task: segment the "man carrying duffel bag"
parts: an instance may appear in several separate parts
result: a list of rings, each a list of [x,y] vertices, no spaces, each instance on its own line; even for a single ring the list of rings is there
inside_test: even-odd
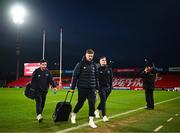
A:
[[[32,80],[31,85],[32,83],[32,88],[35,89],[35,93],[36,109],[37,117],[36,117],[39,122],[41,122],[43,119],[42,114],[44,107],[46,99],[46,96],[48,92],[49,84],[51,84],[55,91],[56,89],[57,91],[56,87],[56,83],[53,79],[52,75],[47,68],[47,61],[43,59],[41,60],[40,61],[40,67],[33,72],[32,76]]]

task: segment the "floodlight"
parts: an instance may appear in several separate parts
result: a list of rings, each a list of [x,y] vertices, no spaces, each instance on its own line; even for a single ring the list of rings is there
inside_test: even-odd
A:
[[[13,22],[17,24],[22,24],[24,22],[24,18],[26,14],[26,12],[24,8],[20,5],[16,5],[12,8],[11,13],[11,14],[13,18]]]

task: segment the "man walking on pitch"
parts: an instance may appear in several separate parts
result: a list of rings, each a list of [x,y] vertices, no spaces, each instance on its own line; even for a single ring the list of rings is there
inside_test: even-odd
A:
[[[54,80],[53,82],[53,78],[51,74],[47,68],[47,61],[43,59],[41,60],[40,61],[40,67],[33,72],[32,77],[32,88],[35,89],[35,95],[36,107],[37,119],[40,123],[43,119],[42,114],[44,107],[46,99],[46,96],[48,92],[49,84],[51,84],[56,91],[56,84]]]
[[[87,49],[85,55],[83,58],[75,67],[72,78],[71,88],[70,92],[71,91],[72,93],[77,85],[78,91],[78,101],[72,113],[71,120],[71,121],[74,125],[76,122],[76,115],[82,107],[86,99],[88,99],[89,109],[89,126],[93,128],[94,128],[98,127],[96,126],[93,120],[94,118],[95,105],[96,95],[96,89],[98,89],[98,72],[95,63],[93,63],[94,51],[91,49]]]
[[[102,56],[104,57],[100,57],[100,67],[98,68],[99,76],[99,93],[98,91],[100,98],[100,102],[98,106],[96,111],[95,112],[95,116],[96,118],[100,118],[99,111],[102,111],[103,120],[104,122],[108,121],[108,119],[106,115],[106,103],[107,99],[110,94],[112,90],[112,70],[107,64],[107,62],[106,57]]]

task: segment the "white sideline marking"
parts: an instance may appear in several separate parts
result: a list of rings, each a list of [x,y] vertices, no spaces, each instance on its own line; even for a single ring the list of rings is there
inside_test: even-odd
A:
[[[56,133],[63,133],[74,130],[84,127],[90,125],[87,123],[83,124],[80,125],[75,127],[69,128],[59,131],[55,132]],[[138,111],[145,108],[144,106],[133,110],[131,110],[123,113],[117,114],[109,117],[107,117],[111,119],[114,118],[124,115],[134,112]],[[160,102],[156,103],[155,105],[161,104],[164,103],[175,100],[180,98],[180,96],[178,97],[177,97],[170,99]],[[96,123],[100,122],[103,120],[101,119],[99,120],[93,121]],[[156,130],[155,128],[154,132]]]
[[[161,125],[155,129],[154,132],[156,132],[160,130],[163,126],[164,125]]]
[[[170,122],[173,118],[172,117],[168,119],[167,122]]]
[[[179,114],[175,114],[175,116],[179,116]]]

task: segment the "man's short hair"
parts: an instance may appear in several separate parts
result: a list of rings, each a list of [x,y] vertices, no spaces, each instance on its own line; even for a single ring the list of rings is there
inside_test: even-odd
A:
[[[41,64],[46,62],[47,64],[47,60],[43,59],[41,59],[40,61],[40,65]]]
[[[99,58],[100,60],[105,58],[106,60],[106,57],[104,56],[102,56]]]
[[[94,51],[91,49],[87,49],[86,52],[88,54],[94,54]]]

